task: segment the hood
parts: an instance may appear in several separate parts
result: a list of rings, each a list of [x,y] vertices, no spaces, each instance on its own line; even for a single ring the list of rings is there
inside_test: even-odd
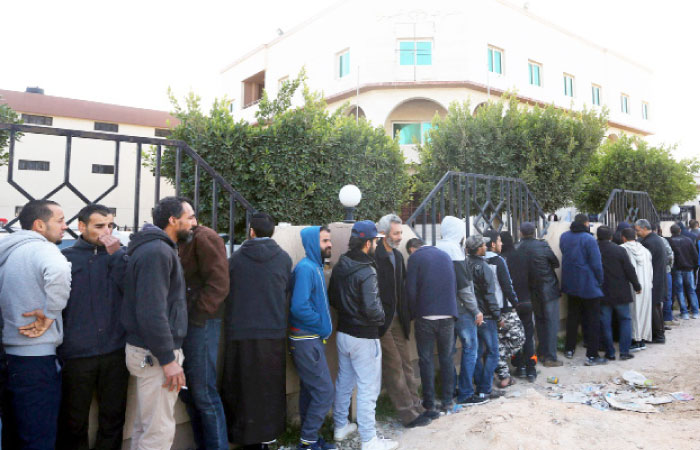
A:
[[[30,230],[20,230],[10,234],[5,238],[0,240],[0,266],[4,265],[7,260],[14,250],[26,244],[34,242],[49,242],[45,237],[38,233]]]
[[[464,249],[460,244],[466,237],[466,224],[461,220],[452,216],[446,216],[441,223],[441,234],[443,239],[437,241],[436,246],[437,248],[446,252],[453,261],[461,261],[465,260],[465,253]]]
[[[570,231],[574,233],[584,232],[589,233],[590,233],[590,227],[585,225],[585,224],[578,222],[573,222],[570,227]]]
[[[623,221],[619,223],[616,229],[616,232],[620,232],[625,229],[633,227],[630,224],[624,221]]]
[[[140,246],[148,242],[156,240],[162,240],[175,249],[176,249],[176,245],[163,230],[151,224],[146,224],[142,229],[142,231],[132,234],[127,253],[130,255]]]
[[[356,254],[357,252],[351,255],[348,253],[342,255],[338,262],[334,267],[333,272],[337,276],[341,278],[345,278],[358,271],[364,268],[373,266],[373,259],[361,252],[361,256]]]
[[[245,241],[239,250],[241,254],[257,262],[263,263],[272,259],[282,251],[278,244],[273,240],[268,238],[269,239],[254,239]]]
[[[323,266],[323,261],[321,257],[320,242],[320,226],[312,226],[302,229],[300,232],[302,243],[306,253],[306,257],[308,258],[320,266]]]
[[[628,254],[633,258],[638,265],[644,261],[644,254],[647,250],[643,245],[636,241],[629,241],[620,245],[627,250]]]

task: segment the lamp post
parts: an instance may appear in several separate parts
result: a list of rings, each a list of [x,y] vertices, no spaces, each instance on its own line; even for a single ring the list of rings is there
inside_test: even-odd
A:
[[[675,205],[672,205],[669,211],[672,214],[674,222],[676,220],[676,216],[677,216],[680,214],[681,210],[678,204],[673,204]]]
[[[345,207],[346,215],[343,223],[354,223],[353,214],[356,206],[360,203],[362,196],[360,189],[357,186],[349,184],[342,187],[338,197],[341,204]]]

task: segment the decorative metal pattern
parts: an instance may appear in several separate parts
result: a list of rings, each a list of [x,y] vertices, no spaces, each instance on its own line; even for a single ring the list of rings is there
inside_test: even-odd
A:
[[[483,234],[486,230],[510,231],[515,241],[519,240],[519,225],[524,222],[532,222],[536,225],[538,238],[546,233],[548,222],[545,214],[523,180],[519,179],[458,172],[447,172],[406,222],[426,244],[435,245],[438,236],[437,229],[443,217],[450,215],[464,219],[467,235],[471,235],[473,227],[476,233]]]
[[[640,219],[646,219],[652,224],[658,224],[660,221],[660,217],[655,208],[652,201],[647,192],[643,191],[633,191],[618,189],[614,189],[611,193],[602,212],[598,216],[598,221],[607,226],[615,230],[620,222],[624,221],[631,224]]]
[[[9,142],[8,183],[28,200],[36,199],[15,180],[14,168],[16,135],[21,132],[24,136],[32,134],[62,136],[66,138],[63,182],[40,198],[49,199],[64,188],[68,189],[87,205],[101,201],[119,185],[120,143],[136,143],[135,172],[134,216],[133,227],[134,231],[139,229],[140,220],[139,216],[142,158],[143,145],[153,145],[156,149],[154,173],[155,179],[155,192],[154,203],[159,201],[162,163],[162,146],[174,148],[176,152],[175,183],[176,195],[181,193],[181,169],[183,157],[189,158],[194,162],[195,177],[194,196],[193,200],[195,212],[199,212],[199,202],[200,198],[199,183],[202,171],[211,177],[213,185],[212,224],[217,224],[218,211],[217,194],[220,188],[228,198],[229,240],[230,248],[233,252],[234,225],[236,217],[236,202],[244,209],[246,229],[249,225],[250,216],[257,210],[244,198],[195,151],[183,141],[77,130],[63,129],[48,127],[0,123],[0,130],[9,130],[10,138]],[[73,138],[81,138],[114,142],[115,148],[113,183],[108,189],[92,199],[78,189],[71,181],[71,151]],[[1,227],[12,233],[12,227],[19,219],[15,218]],[[70,224],[77,219],[77,214],[66,222]],[[67,230],[73,237],[77,237],[74,231]]]

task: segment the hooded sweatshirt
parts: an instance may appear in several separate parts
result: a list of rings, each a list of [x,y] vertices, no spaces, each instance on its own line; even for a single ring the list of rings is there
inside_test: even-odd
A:
[[[125,289],[121,319],[127,334],[126,343],[150,350],[162,367],[175,359],[174,350],[181,348],[183,340],[186,335],[188,323],[184,273],[177,252],[176,245],[163,230],[151,224],[146,224],[142,231],[133,235],[127,251],[129,257],[125,278]]]
[[[7,354],[19,356],[44,356],[56,354],[56,347],[63,342],[62,311],[65,307],[70,294],[71,282],[71,265],[62,254],[57,246],[38,233],[30,230],[22,230],[13,233],[0,241],[0,306],[4,323],[3,342]],[[55,321],[42,336],[35,338],[25,337],[18,332],[18,327],[30,324],[35,321],[35,317],[23,317],[22,314],[40,308],[46,317]]]
[[[332,331],[332,325],[326,286],[323,270],[323,262],[320,249],[320,226],[305,227],[300,233],[303,246],[306,252],[306,257],[299,262],[294,269],[290,283],[292,295],[290,303],[289,325],[292,339],[328,338]]]
[[[460,245],[466,238],[466,230],[465,223],[461,220],[452,216],[446,216],[441,223],[441,233],[443,238],[436,243],[436,247],[449,255],[453,263],[456,280],[457,300],[458,312],[460,315],[468,312],[475,317],[479,312],[477,301],[474,291],[473,281],[470,273],[467,269],[466,258],[464,248]]]
[[[226,301],[226,335],[228,340],[261,339],[279,339],[286,337],[288,301],[287,297],[292,265],[291,257],[271,238],[257,238],[245,241],[229,260],[230,293]]]
[[[602,262],[599,248],[595,238],[589,233],[589,227],[582,223],[573,222],[569,230],[560,236],[560,247],[562,254],[562,276],[561,291],[569,295],[587,299],[602,298],[603,294],[602,287],[604,279]]]

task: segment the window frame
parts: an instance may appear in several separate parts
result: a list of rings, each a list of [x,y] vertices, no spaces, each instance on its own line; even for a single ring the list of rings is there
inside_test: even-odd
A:
[[[528,60],[528,80],[530,86],[541,87],[543,86],[542,79],[543,65],[533,60]],[[537,68],[537,78],[538,84],[533,84],[533,72],[532,68]]]
[[[30,124],[44,126],[53,126],[53,117],[33,114],[22,113],[21,116],[22,122],[25,124]]]
[[[416,143],[411,142],[407,144],[402,144],[399,140],[399,145],[424,145],[427,141],[426,135],[432,127],[432,121],[412,121],[409,120],[405,121],[396,121],[392,122],[392,137],[396,137],[396,125],[416,125],[419,127],[419,131],[420,141]]]
[[[576,94],[575,76],[571,74],[565,72],[563,73],[564,89],[564,96],[566,97],[575,98]],[[567,85],[567,79],[571,81]],[[568,92],[570,88],[570,93]]]
[[[649,120],[649,103],[646,101],[642,101],[642,119],[645,120]]]
[[[487,45],[487,69],[489,73],[500,76],[505,76],[505,52],[502,48],[492,45]],[[499,66],[500,72],[495,72],[494,60],[494,56],[495,52],[499,54]]]
[[[600,85],[593,83],[591,85],[592,105],[597,106],[601,106],[600,99],[600,95],[602,88]]]
[[[92,164],[91,174],[105,174],[114,175],[115,171],[115,166],[112,164]],[[108,168],[112,168],[110,172]]]
[[[432,58],[434,47],[432,39],[410,38],[398,39],[398,62],[399,66],[407,67],[420,66],[433,66]],[[406,61],[406,63],[403,62],[404,53],[403,52],[407,50],[402,49],[403,44],[410,44],[413,43],[412,53],[407,53],[406,55],[410,56],[410,62]],[[426,54],[421,54],[420,52],[426,49],[421,50],[418,44],[429,44],[429,52]]]
[[[31,171],[50,172],[50,161],[42,160],[34,160],[18,159],[18,170]]]
[[[347,48],[337,53],[336,54],[336,71],[335,71],[337,79],[343,79],[351,74],[350,59],[350,48]],[[343,59],[346,55],[348,60],[344,63],[348,65],[345,72],[343,72],[344,67],[343,64]]]
[[[630,100],[630,96],[628,94],[622,93],[620,95],[620,100],[621,112],[628,115],[630,114],[629,109]]]
[[[94,130],[97,131],[105,132],[118,133],[119,131],[119,124],[115,123],[105,122],[94,121]]]

